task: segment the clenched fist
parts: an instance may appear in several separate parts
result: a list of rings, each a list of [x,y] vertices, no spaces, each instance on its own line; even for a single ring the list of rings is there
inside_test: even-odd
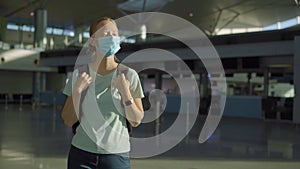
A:
[[[75,84],[74,89],[76,92],[80,93],[86,89],[92,82],[92,77],[88,74],[85,72],[83,72],[77,80]]]
[[[113,85],[118,89],[121,94],[122,95],[126,95],[129,91],[129,87],[130,83],[129,82],[126,78],[124,74],[125,73],[121,73],[117,75],[113,81]]]

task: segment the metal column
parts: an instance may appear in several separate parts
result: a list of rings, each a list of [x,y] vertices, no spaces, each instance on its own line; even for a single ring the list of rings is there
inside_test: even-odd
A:
[[[208,98],[209,92],[208,90],[209,84],[208,74],[206,73],[202,73],[201,76],[201,85],[200,83],[201,87],[201,92],[200,90],[201,94],[201,97],[204,98]]]
[[[155,75],[155,88],[158,89],[162,89],[162,74],[159,72],[158,71]]]
[[[19,35],[19,42],[22,49],[24,46],[23,33],[24,32],[23,29],[23,25],[19,25],[19,31],[18,29]]]
[[[37,9],[35,12],[35,24],[34,41],[34,46],[37,47],[45,49],[47,44],[46,30],[47,26],[47,11],[44,9]]]
[[[162,89],[162,74],[159,72],[158,71],[155,75],[155,88],[158,89]],[[159,99],[157,97],[156,99],[155,106],[156,116],[159,116],[161,109],[161,103]],[[155,136],[158,136],[160,132],[160,117],[158,117],[155,121]],[[157,137],[156,141],[156,145],[159,146],[159,137]]]
[[[264,70],[264,97],[267,98],[268,97],[269,89],[269,69],[266,67]]]
[[[76,40],[75,45],[82,45],[83,41],[83,34],[84,30],[82,26],[80,27],[75,28],[75,38]]]
[[[41,86],[40,90],[41,92],[45,92],[46,90],[46,73],[45,72],[41,72],[41,77],[40,75],[41,80],[40,78],[41,82],[40,88]]]
[[[35,24],[34,41],[34,45],[35,47],[45,49],[47,45],[46,29],[47,27],[47,11],[44,9],[40,8],[35,11]],[[39,106],[40,98],[40,94],[41,90],[46,89],[44,88],[45,83],[43,79],[41,85],[41,76],[44,80],[45,76],[40,74],[42,73],[40,72],[34,72],[33,75],[34,76],[33,89],[34,103],[33,108],[35,104],[35,106]]]
[[[41,77],[41,72],[34,72],[33,75],[34,76],[33,81],[33,93],[34,99],[33,108],[39,107],[40,99],[40,95],[41,85],[40,81]]]
[[[300,36],[296,36],[298,37],[295,37],[294,46],[294,69],[293,73],[294,79],[294,85],[295,95],[293,103],[293,122],[299,124],[300,122],[300,86]]]

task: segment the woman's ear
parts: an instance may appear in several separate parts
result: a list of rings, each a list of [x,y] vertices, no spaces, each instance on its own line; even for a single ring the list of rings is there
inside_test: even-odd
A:
[[[88,41],[90,45],[90,46],[95,47],[96,47],[97,43],[95,38],[89,38]]]

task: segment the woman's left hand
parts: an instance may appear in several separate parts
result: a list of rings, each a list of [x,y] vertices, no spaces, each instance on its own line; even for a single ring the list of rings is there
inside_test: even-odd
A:
[[[130,83],[129,82],[126,78],[124,74],[125,73],[120,73],[120,74],[116,76],[113,82],[113,85],[118,89],[122,96],[123,95],[127,95],[129,91],[129,87]]]

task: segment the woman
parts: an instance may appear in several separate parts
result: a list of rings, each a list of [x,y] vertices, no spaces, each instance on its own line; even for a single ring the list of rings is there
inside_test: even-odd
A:
[[[115,55],[120,48],[120,40],[117,26],[114,20],[106,17],[98,20],[91,24],[90,29],[90,34],[89,45],[93,50],[95,61],[89,65],[90,74],[83,72],[80,76],[77,69],[73,74],[74,85],[72,89],[72,80],[69,80],[63,92],[68,96],[62,112],[62,117],[66,125],[70,127],[79,120],[75,112],[79,112],[79,107],[81,94],[86,88],[88,93],[85,97],[81,105],[83,114],[80,125],[76,128],[76,133],[73,137],[68,159],[68,169],[86,168],[91,169],[97,168],[106,169],[130,169],[130,163],[128,154],[130,150],[129,137],[125,117],[128,120],[131,126],[135,127],[139,125],[144,115],[144,112],[141,100],[144,96],[138,75],[133,69],[129,68],[127,73],[116,74],[119,64],[116,60]],[[95,115],[95,110],[91,106],[90,94],[89,90],[92,90],[91,84],[95,84],[94,93],[94,97],[101,114],[102,120],[96,120],[97,129],[86,125],[91,123],[84,123],[84,119],[88,119],[91,113]],[[117,104],[116,100],[121,102]]]

